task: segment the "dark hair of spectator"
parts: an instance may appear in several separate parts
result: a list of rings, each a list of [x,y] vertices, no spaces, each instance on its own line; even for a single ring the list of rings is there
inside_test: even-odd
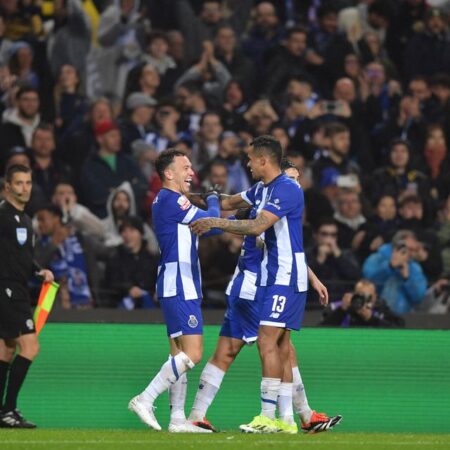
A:
[[[387,0],[376,0],[375,2],[371,3],[368,7],[368,14],[375,14],[389,20],[391,19],[393,12],[391,6],[385,1]]]
[[[181,150],[174,148],[170,148],[161,152],[158,156],[155,162],[155,167],[157,172],[161,179],[161,180],[165,180],[164,172],[169,165],[174,161],[175,157],[182,156],[187,156],[185,152]]]
[[[337,134],[343,133],[345,132],[349,132],[349,128],[344,124],[340,122],[331,122],[326,125],[324,131],[324,135],[329,138],[331,138]]]
[[[52,133],[53,135],[54,131],[54,128],[52,124],[45,122],[41,122],[35,129],[33,132],[33,140],[38,130],[39,131],[47,131]]]
[[[6,172],[5,177],[6,182],[9,183],[11,182],[15,173],[32,173],[31,169],[28,167],[23,165],[17,164],[15,164],[7,168]]]
[[[315,229],[316,233],[317,232],[319,231],[321,227],[326,226],[335,226],[337,229],[337,223],[334,218],[330,217],[324,217],[319,220]]]
[[[289,160],[285,158],[283,158],[281,162],[281,163],[280,167],[282,171],[284,171],[291,168],[296,169],[298,169],[297,168],[294,163]]]
[[[292,35],[299,33],[303,34],[307,36],[308,34],[307,30],[304,27],[296,26],[295,27],[289,28],[286,33],[286,40],[290,39]]]
[[[327,4],[320,6],[317,11],[317,18],[320,20],[329,15],[337,15],[337,9],[333,6],[330,4]]]
[[[235,32],[232,26],[228,24],[224,23],[217,27],[216,32],[215,30],[214,36],[217,37],[217,36],[221,30],[225,29],[229,29],[233,31],[234,35],[235,33]]]
[[[205,118],[209,116],[214,116],[218,117],[220,122],[222,123],[222,119],[220,114],[218,112],[211,110],[209,110],[202,114],[202,115],[199,122],[199,126],[202,127],[204,122]]]
[[[262,135],[254,139],[250,144],[253,148],[255,153],[259,155],[265,154],[269,156],[280,166],[283,154],[281,145],[277,139],[272,136],[268,135]]]
[[[62,222],[63,217],[63,213],[61,209],[56,205],[50,203],[42,206],[38,208],[39,209],[35,212],[43,211],[47,211],[52,215],[59,218]]]
[[[202,87],[201,83],[194,81],[188,81],[178,86],[178,88],[182,88],[187,90],[190,94],[203,95],[202,92]]]
[[[395,146],[400,145],[402,145],[406,147],[409,153],[411,152],[411,145],[409,141],[405,139],[400,138],[396,138],[392,140],[391,140],[389,144],[389,153],[393,150]]]
[[[207,169],[207,173],[210,174],[212,170],[213,167],[224,167],[228,174],[228,166],[226,162],[220,159],[214,159],[208,164]]]
[[[166,35],[163,31],[157,30],[153,30],[148,37],[147,44],[149,46],[155,40],[159,39],[164,40],[168,45],[169,43],[169,41]]]
[[[430,78],[429,83],[430,87],[437,86],[441,86],[450,89],[450,76],[444,73],[438,73]]]
[[[413,194],[414,195],[410,195],[406,196],[399,201],[399,207],[401,208],[409,204],[418,204],[422,205],[423,203],[421,198],[417,195]]]
[[[18,90],[16,95],[16,99],[20,99],[21,96],[30,92],[36,93],[38,96],[38,91],[37,89],[33,87],[28,85],[29,86],[23,86]]]
[[[427,87],[429,86],[429,82],[428,78],[422,75],[416,75],[410,79],[409,84],[410,84],[415,81],[420,81],[424,82],[427,86]]]

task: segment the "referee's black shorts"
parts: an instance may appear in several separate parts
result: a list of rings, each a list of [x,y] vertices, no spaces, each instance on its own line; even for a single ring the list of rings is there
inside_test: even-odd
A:
[[[31,310],[30,299],[15,299],[10,298],[2,292],[0,295],[0,339],[14,339],[22,335],[35,333],[35,328]]]

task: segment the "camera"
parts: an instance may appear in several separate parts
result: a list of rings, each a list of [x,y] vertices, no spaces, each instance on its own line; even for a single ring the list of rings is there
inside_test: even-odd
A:
[[[371,302],[371,296],[362,294],[355,293],[352,297],[350,305],[350,309],[355,312],[359,310]]]

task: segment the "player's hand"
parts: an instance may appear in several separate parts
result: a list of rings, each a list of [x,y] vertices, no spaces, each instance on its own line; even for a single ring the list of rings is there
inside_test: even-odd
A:
[[[221,189],[220,185],[216,184],[209,189],[203,195],[202,193],[202,198],[206,201],[209,196],[214,195],[220,198],[221,190]]]
[[[192,232],[200,236],[206,233],[212,229],[213,227],[213,218],[202,218],[194,222],[189,225]]]
[[[321,305],[324,306],[328,305],[329,300],[329,296],[328,291],[325,285],[316,277],[315,279],[311,280],[311,285],[316,292],[317,292],[319,296],[319,300]]]
[[[53,282],[54,280],[54,276],[52,272],[50,270],[46,269],[41,269],[37,274],[38,276],[43,278],[44,282]]]

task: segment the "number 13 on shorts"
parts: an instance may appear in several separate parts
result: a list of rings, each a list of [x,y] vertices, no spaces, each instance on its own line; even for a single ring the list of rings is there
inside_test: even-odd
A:
[[[281,295],[273,295],[273,299],[272,310],[274,312],[282,313],[284,310],[286,302],[286,297]]]

